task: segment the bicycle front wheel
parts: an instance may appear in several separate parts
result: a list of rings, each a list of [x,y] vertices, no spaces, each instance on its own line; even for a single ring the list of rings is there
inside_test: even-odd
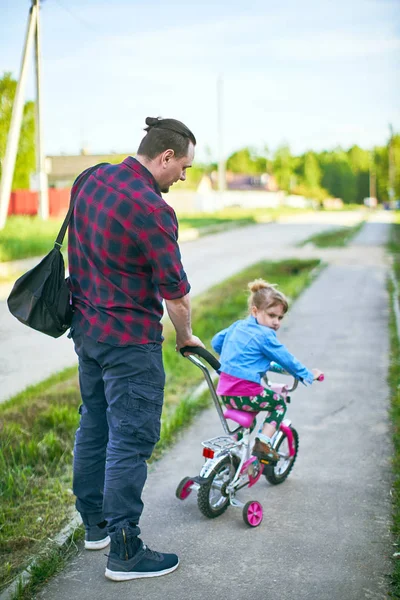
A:
[[[229,505],[229,496],[226,489],[229,484],[233,479],[237,469],[238,461],[235,461],[229,457],[226,457],[214,467],[207,479],[207,482],[202,485],[198,491],[198,506],[202,514],[208,518],[216,518],[226,511]]]
[[[269,468],[267,467],[264,472],[266,479],[272,484],[276,485],[281,483],[286,480],[294,465],[297,456],[299,444],[299,437],[297,432],[292,426],[291,429],[293,436],[294,446],[295,452],[293,456],[290,456],[288,439],[286,434],[282,431],[276,445],[274,443],[274,448],[281,458],[274,466]]]

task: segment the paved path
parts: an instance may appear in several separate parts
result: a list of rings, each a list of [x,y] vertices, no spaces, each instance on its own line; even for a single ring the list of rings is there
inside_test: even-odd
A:
[[[296,222],[293,217],[287,218],[285,224],[267,224],[251,226],[213,235],[181,244],[185,268],[192,284],[192,293],[197,294],[239,270],[261,259],[275,257],[282,250],[296,256],[299,251],[291,246],[316,232],[332,227],[332,219],[348,225],[361,218],[357,212],[336,214],[318,213],[295,217],[301,222]],[[6,293],[0,303],[0,402],[23,390],[29,385],[38,383],[52,374],[76,363],[76,359],[71,341],[65,336],[55,340],[28,328],[19,323],[9,312],[5,301]]]
[[[177,551],[182,563],[176,573],[160,578],[115,584],[104,579],[105,558],[102,552],[81,552],[57,578],[53,579],[37,597],[41,600],[111,600],[118,596],[140,600],[238,600],[245,597],[258,600],[385,600],[392,548],[390,537],[390,436],[388,420],[389,392],[386,379],[388,367],[388,298],[386,290],[387,269],[380,246],[385,242],[389,227],[386,223],[369,223],[347,251],[337,253],[335,259],[299,298],[282,326],[280,337],[306,364],[324,369],[327,381],[296,391],[288,412],[300,434],[300,453],[292,474],[283,485],[274,487],[261,480],[252,490],[242,490],[242,500],[257,499],[263,503],[265,514],[263,525],[256,529],[245,528],[239,510],[232,508],[216,520],[208,520],[198,511],[193,493],[184,503],[174,497],[175,488],[183,476],[196,474],[202,463],[200,441],[219,433],[221,429],[214,409],[206,410],[185,433],[170,452],[151,468],[144,495],[145,509],[141,523],[144,541],[157,550]]]

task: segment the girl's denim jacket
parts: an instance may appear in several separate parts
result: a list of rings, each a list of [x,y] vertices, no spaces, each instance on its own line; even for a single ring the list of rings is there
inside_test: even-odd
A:
[[[228,328],[221,331],[214,336],[211,343],[214,350],[220,355],[221,371],[237,378],[257,383],[261,383],[261,378],[270,367],[272,361],[276,362],[293,376],[305,383],[311,384],[314,379],[313,374],[289,352],[284,345],[280,343],[274,330],[258,323],[255,317],[250,315],[247,319],[237,321]]]

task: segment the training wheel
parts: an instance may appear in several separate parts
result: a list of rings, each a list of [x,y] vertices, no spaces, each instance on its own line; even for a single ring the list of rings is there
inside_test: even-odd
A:
[[[245,504],[243,511],[243,519],[246,524],[251,527],[257,527],[262,522],[263,516],[263,512],[262,505],[257,501],[250,501]]]
[[[186,477],[181,480],[176,490],[176,497],[181,500],[185,500],[190,494],[192,490],[191,487],[193,485],[194,481],[190,477]]]

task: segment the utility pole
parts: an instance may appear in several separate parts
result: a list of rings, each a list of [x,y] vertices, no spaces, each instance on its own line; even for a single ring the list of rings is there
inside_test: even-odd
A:
[[[35,41],[36,53],[36,91],[37,95],[36,102],[36,143],[40,145],[36,149],[36,157],[42,156],[41,143],[40,127],[40,108],[38,112],[40,87],[39,40],[38,22],[39,16],[39,0],[33,0],[30,8],[24,48],[23,52],[19,77],[13,107],[4,160],[2,166],[2,175],[0,185],[0,230],[4,228],[7,218],[13,177],[23,115],[24,95],[26,84],[29,57],[32,51],[32,46]],[[46,203],[40,210],[41,217],[46,219],[48,214],[47,191],[47,181],[44,166],[44,158],[37,159],[40,195],[42,204]]]
[[[35,36],[35,64],[36,86],[36,120],[35,124],[36,140],[36,169],[38,182],[39,200],[38,214],[43,220],[47,220],[49,216],[49,211],[48,188],[47,175],[45,165],[45,158],[42,141],[42,117],[41,119],[42,109],[41,82],[41,56],[40,33],[40,23],[39,0],[33,0],[37,7],[36,27]]]
[[[222,75],[218,75],[217,86],[218,126],[218,190],[221,192],[225,191],[226,187],[225,162],[223,154],[223,80]]]
[[[393,125],[389,124],[390,137],[389,141],[388,156],[389,169],[388,178],[388,193],[389,201],[394,201],[395,197],[395,191],[394,187],[395,175],[394,154],[393,141]]]

